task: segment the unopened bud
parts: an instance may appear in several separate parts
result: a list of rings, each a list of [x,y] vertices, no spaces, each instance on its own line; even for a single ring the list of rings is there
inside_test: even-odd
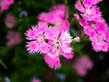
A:
[[[76,37],[73,39],[77,42],[81,41],[80,40],[80,37]]]

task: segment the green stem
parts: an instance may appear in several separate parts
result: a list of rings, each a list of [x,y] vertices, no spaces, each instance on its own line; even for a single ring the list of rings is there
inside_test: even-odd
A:
[[[81,27],[78,21],[77,22],[77,26],[79,30],[79,36],[81,40]]]
[[[68,0],[64,0],[65,5],[65,9],[64,18],[65,21],[66,17],[67,7]]]
[[[56,5],[55,0],[51,0],[51,2],[53,6]]]

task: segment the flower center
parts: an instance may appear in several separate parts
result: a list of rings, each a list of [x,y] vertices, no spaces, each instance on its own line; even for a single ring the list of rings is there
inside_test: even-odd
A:
[[[91,14],[91,10],[86,10],[86,13],[90,15]]]
[[[60,23],[58,23],[54,24],[58,27],[60,26]]]
[[[60,44],[59,40],[56,40],[55,43],[55,45],[59,45]]]
[[[93,28],[97,27],[93,24],[91,24],[91,27]]]
[[[98,40],[102,40],[102,37],[100,36],[98,36]]]
[[[37,39],[39,41],[40,41],[44,40],[42,36]]]

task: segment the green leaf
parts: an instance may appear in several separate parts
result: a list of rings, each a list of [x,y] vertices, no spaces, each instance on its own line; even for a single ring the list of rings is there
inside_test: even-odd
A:
[[[0,63],[6,70],[7,68],[3,61],[0,59]]]

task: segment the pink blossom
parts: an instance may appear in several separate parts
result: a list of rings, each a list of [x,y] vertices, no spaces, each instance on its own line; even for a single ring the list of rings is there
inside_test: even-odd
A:
[[[68,31],[63,32],[61,33],[53,31],[55,30],[50,30],[53,28],[49,29],[49,33],[48,34],[49,36],[49,34],[52,35],[50,38],[48,37],[48,44],[51,45],[51,46],[48,52],[45,56],[45,60],[48,65],[52,68],[55,68],[56,69],[60,67],[61,65],[60,64],[60,60],[58,59],[60,55],[64,56],[65,58],[70,59],[73,57],[73,53],[72,50],[73,52],[73,47],[70,46],[71,41],[72,43],[72,38],[68,32]],[[46,59],[52,60],[54,61],[51,61],[51,62]]]
[[[27,49],[29,52],[30,53],[38,52],[43,53],[47,52],[49,46],[45,41],[46,37],[45,39],[45,34],[43,33],[47,30],[45,29],[49,27],[48,26],[47,23],[41,22],[39,22],[37,26],[32,26],[32,29],[27,30],[26,34],[25,32],[26,38],[27,39],[31,41],[26,43],[28,44],[26,45]]]
[[[92,69],[93,65],[93,63],[89,58],[88,56],[82,56],[78,58],[74,61],[73,67],[75,68],[75,69],[78,75],[83,76],[87,75],[87,71],[91,69]]]
[[[5,25],[9,28],[13,28],[17,23],[16,19],[13,15],[9,14],[6,16],[4,23],[5,21]]]
[[[97,33],[99,34],[95,33],[94,33],[93,37],[90,37],[90,38],[92,41],[93,49],[98,52],[98,51],[102,51],[107,52],[108,51],[108,47],[107,36],[106,38],[107,34],[106,36],[107,33],[103,32],[105,33]]]
[[[21,33],[17,32],[14,31],[12,29],[6,37],[7,41],[8,39],[7,45],[10,46],[14,45],[22,43],[21,42],[20,38],[20,34]]]
[[[0,3],[1,11],[6,10],[8,10],[10,5],[15,2],[12,0],[1,0]]]
[[[98,51],[102,51],[107,52],[108,50],[108,44],[109,46],[108,42],[109,40],[108,31],[107,33],[108,28],[106,27],[108,27],[105,21],[104,20],[101,22],[95,22],[91,21],[93,22],[88,22],[82,19],[80,22],[80,23],[84,28],[85,33],[88,35],[89,35],[91,42],[92,40],[93,49],[98,52]]]
[[[42,81],[36,78],[33,78],[31,82],[40,82]]]
[[[65,5],[63,4],[58,5],[54,6],[49,9],[50,11],[48,13],[44,12],[39,15],[38,18],[41,22],[42,21],[52,24],[53,24],[54,27],[56,27],[57,31],[62,31],[60,32],[64,31],[69,30],[70,26],[70,24],[67,19],[68,19],[68,7],[66,7],[66,19],[65,16]]]

